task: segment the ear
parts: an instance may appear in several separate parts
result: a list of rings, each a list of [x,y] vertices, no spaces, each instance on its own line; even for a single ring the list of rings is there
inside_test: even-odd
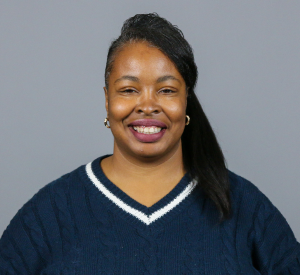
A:
[[[107,114],[107,118],[108,116],[108,92],[106,88],[107,87],[103,87],[105,95],[105,106]]]
[[[187,99],[189,95],[189,87],[187,87],[186,90],[186,107],[187,105]]]

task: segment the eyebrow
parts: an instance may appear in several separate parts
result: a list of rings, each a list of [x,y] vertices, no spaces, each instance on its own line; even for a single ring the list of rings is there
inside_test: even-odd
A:
[[[169,80],[175,80],[179,82],[180,82],[180,80],[171,75],[167,75],[165,76],[159,77],[156,82],[158,83],[163,82]]]
[[[117,79],[114,83],[116,83],[122,80],[129,80],[134,82],[138,82],[140,81],[138,77],[127,75],[125,75]],[[159,77],[156,82],[159,83],[169,80],[175,80],[179,82],[180,82],[180,80],[171,75],[164,75],[166,76]]]
[[[135,82],[139,82],[139,78],[137,77],[132,76],[128,75],[125,75],[117,79],[114,83],[117,83],[118,81],[125,80],[129,80]]]

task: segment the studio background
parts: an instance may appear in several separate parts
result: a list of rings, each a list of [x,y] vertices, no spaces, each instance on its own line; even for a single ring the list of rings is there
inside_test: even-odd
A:
[[[19,208],[41,188],[48,183],[101,155],[112,153],[114,137],[102,124],[106,115],[104,103],[104,71],[107,51],[111,41],[119,35],[123,21],[137,13],[156,12],[178,26],[193,47],[199,74],[197,93],[201,103],[214,129],[226,157],[229,169],[253,182],[272,202],[281,212],[287,220],[299,241],[300,237],[299,201],[300,187],[300,125],[300,1],[174,1],[158,0],[144,1],[140,0],[104,1],[18,1],[2,0],[0,4],[0,117],[0,236]]]

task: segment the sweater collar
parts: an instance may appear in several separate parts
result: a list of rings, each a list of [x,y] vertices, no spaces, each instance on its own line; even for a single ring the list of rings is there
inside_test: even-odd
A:
[[[100,164],[101,160],[110,155],[106,155],[96,159],[85,166],[85,173],[91,185],[98,190],[99,195],[101,195],[101,199],[106,201],[105,205],[107,205],[126,218],[130,219],[136,223],[141,223],[147,226],[157,224],[169,219],[179,211],[181,211],[186,204],[191,200],[191,195],[197,184],[196,180],[192,180],[188,174],[185,174],[178,184],[165,196],[153,205],[151,207],[147,207],[134,200],[108,179],[105,175]]]

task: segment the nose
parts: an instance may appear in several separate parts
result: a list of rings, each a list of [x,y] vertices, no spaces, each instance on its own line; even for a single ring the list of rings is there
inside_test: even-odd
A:
[[[142,114],[148,115],[157,114],[161,112],[161,106],[160,106],[158,98],[155,91],[147,90],[140,93],[142,94],[138,97],[138,98],[135,110],[137,113]]]

